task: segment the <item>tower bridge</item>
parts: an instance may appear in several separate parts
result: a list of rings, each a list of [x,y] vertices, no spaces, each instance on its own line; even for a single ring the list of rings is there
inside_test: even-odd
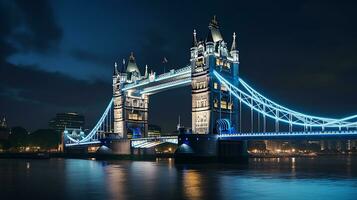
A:
[[[71,147],[96,144],[107,144],[104,142],[114,138],[129,148],[150,148],[163,143],[177,143],[179,147],[176,152],[179,159],[182,155],[205,156],[227,155],[231,156],[244,155],[246,151],[246,141],[259,139],[263,140],[280,139],[356,138],[357,134],[357,115],[347,117],[339,119],[309,115],[290,109],[275,102],[264,96],[239,77],[239,52],[237,46],[236,34],[234,32],[230,48],[221,35],[219,25],[215,17],[208,25],[209,32],[205,40],[199,40],[196,31],[193,32],[192,46],[190,50],[190,58],[189,65],[159,75],[145,67],[145,71],[142,75],[132,52],[126,64],[124,59],[121,68],[115,63],[113,73],[113,96],[103,114],[92,130],[86,134],[80,131],[64,130],[64,142],[66,147]],[[169,137],[148,138],[148,111],[150,95],[156,94],[168,90],[191,85],[192,109],[192,133]],[[242,120],[248,118],[251,122],[251,131],[242,131]],[[242,106],[250,110],[248,117],[243,115]],[[267,123],[274,123],[274,130],[267,130]],[[253,126],[258,123],[258,130]],[[254,116],[258,120],[258,122],[254,122]],[[287,126],[287,130],[280,124]]]

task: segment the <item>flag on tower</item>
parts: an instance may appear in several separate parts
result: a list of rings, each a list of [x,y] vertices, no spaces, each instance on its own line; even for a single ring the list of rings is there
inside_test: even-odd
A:
[[[162,62],[164,67],[164,74],[166,71],[166,65],[168,62],[168,61],[166,57],[164,57]]]
[[[166,57],[164,57],[162,62],[163,64],[168,63],[168,61]]]

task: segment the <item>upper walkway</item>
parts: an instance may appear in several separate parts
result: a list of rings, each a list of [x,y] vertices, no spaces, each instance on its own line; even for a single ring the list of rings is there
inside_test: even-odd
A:
[[[123,91],[132,90],[140,91],[140,94],[147,94],[149,95],[157,93],[166,90],[184,86],[190,85],[191,81],[191,66],[187,66],[179,69],[171,69],[169,72],[161,74],[157,76],[156,75],[155,73],[149,75],[149,77],[147,78],[133,83],[127,84],[124,86]]]

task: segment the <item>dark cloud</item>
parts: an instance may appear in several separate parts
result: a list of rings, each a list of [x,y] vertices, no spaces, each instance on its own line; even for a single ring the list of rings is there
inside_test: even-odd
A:
[[[17,66],[9,64],[4,64],[0,69],[0,110],[5,112],[10,121],[17,121],[18,115],[25,115],[32,119],[32,116],[41,116],[41,120],[34,120],[36,125],[46,126],[47,120],[57,112],[71,111],[75,111],[86,114],[89,119],[90,124],[94,123],[92,120],[96,119],[102,110],[102,107],[109,101],[111,94],[111,85],[100,81],[88,82],[71,78],[60,73],[52,73],[39,70],[33,66],[29,67]],[[22,123],[30,127],[34,127],[32,122],[23,121]],[[26,110],[21,110],[22,105],[27,105]],[[109,97],[107,98],[100,98],[102,97]]]
[[[357,110],[356,78],[357,68],[357,25],[355,27],[357,3],[352,1],[259,1],[220,1],[170,1],[130,1],[126,2],[110,1],[40,1],[23,1],[0,1],[0,62],[4,80],[0,82],[1,105],[6,115],[13,116],[27,108],[26,116],[30,117],[28,113],[41,111],[42,115],[36,121],[45,121],[56,112],[83,110],[93,107],[93,112],[86,117],[94,120],[104,107],[105,102],[111,95],[110,78],[101,77],[106,83],[98,81],[81,81],[70,78],[63,74],[51,72],[67,67],[67,73],[81,79],[91,73],[111,75],[113,62],[129,56],[133,50],[142,71],[146,63],[160,74],[163,70],[162,60],[165,56],[168,60],[167,69],[185,66],[189,61],[189,51],[192,41],[192,31],[196,28],[199,39],[205,39],[208,33],[207,25],[213,15],[217,15],[224,39],[230,46],[233,32],[237,32],[240,55],[240,74],[245,80],[264,94],[280,103],[304,112],[329,116],[344,116]],[[184,125],[190,126],[190,112],[191,104],[189,88],[183,88],[152,96],[150,100],[150,122],[162,125],[165,131],[174,129],[178,115],[183,115]],[[34,52],[39,54],[39,63],[33,62],[31,56],[22,61],[23,65],[10,65],[5,59],[22,52]],[[55,58],[60,52],[67,54],[54,62],[45,56],[60,46],[62,51],[54,54]],[[13,121],[23,122],[27,119],[13,117]],[[162,110],[169,110],[163,114]],[[45,71],[39,70],[37,66]]]
[[[62,30],[55,21],[53,11],[48,1],[41,0],[32,2],[33,1],[0,1],[0,94],[0,106],[1,114],[6,115],[11,125],[22,125],[29,128],[47,127],[47,122],[56,112],[75,111],[85,114],[89,117],[89,124],[93,123],[92,119],[96,119],[102,108],[110,98],[96,98],[99,96],[111,96],[111,86],[101,81],[87,81],[77,80],[63,74],[56,72],[49,72],[41,70],[36,65],[15,65],[7,62],[7,58],[17,53],[26,52],[33,52],[44,54],[57,50],[62,37]]]
[[[0,19],[1,17],[0,26],[1,26],[0,37],[1,51],[3,59],[12,54],[21,51],[31,51],[45,53],[57,47],[62,37],[62,30],[55,21],[53,11],[48,1],[42,0],[34,1],[19,0],[15,1],[4,1],[0,2]]]
[[[72,49],[74,50],[70,51],[70,55],[79,60],[82,61],[96,64],[100,66],[108,66],[112,63],[110,62],[113,58],[111,56],[107,55],[101,55],[100,53],[96,53],[80,49]]]

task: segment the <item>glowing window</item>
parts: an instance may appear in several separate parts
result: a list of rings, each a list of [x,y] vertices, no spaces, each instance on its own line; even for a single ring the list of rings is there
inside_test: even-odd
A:
[[[216,82],[214,82],[214,89],[218,89],[218,83]]]
[[[220,60],[218,59],[216,59],[216,65],[220,65]]]
[[[218,100],[216,99],[214,99],[214,107],[217,108],[218,106]]]
[[[136,113],[129,113],[128,117],[130,121],[131,120],[142,120],[142,116]]]
[[[230,102],[228,104],[228,109],[231,110],[232,110],[233,106],[233,104],[234,103]]]
[[[221,90],[223,91],[227,91],[227,87],[223,84],[221,86]]]
[[[226,109],[227,109],[227,102],[223,100],[221,100],[221,108]]]

